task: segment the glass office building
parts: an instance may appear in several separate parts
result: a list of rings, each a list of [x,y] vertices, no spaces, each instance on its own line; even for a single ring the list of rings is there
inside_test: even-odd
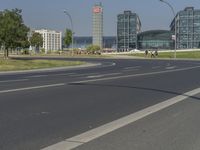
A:
[[[136,13],[132,13],[131,11],[124,11],[124,13],[117,16],[117,47],[118,51],[127,51],[138,48],[137,47],[137,35],[141,30],[141,23],[139,17]]]
[[[88,46],[92,44],[92,38],[93,40],[92,36],[75,36],[74,39],[74,48],[83,49],[83,50],[87,48]],[[103,36],[103,49],[116,49],[116,37],[114,36]],[[63,40],[64,42],[64,37]],[[63,47],[65,46],[64,44]],[[70,46],[71,48],[71,45]]]
[[[149,30],[151,31],[146,31],[139,34],[138,35],[138,41],[137,39],[138,45],[138,49],[142,50],[151,49],[172,49],[174,48],[173,44],[172,35],[173,32],[166,30]]]
[[[103,8],[101,2],[100,4],[96,4],[93,8],[92,13],[93,11],[93,33],[92,31],[93,37],[93,45],[97,45],[100,46],[101,49],[103,46]]]
[[[176,17],[175,17],[170,26],[172,32],[173,31],[175,34],[175,24],[176,26],[176,31],[177,49],[187,49],[200,48],[200,10],[195,10],[194,7],[186,7],[185,9],[177,13]],[[176,25],[175,23],[176,20]]]

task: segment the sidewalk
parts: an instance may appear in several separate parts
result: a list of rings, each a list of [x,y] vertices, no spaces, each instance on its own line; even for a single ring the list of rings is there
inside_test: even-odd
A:
[[[200,144],[200,134],[199,130],[200,122],[200,118],[196,115],[200,113],[200,88],[198,88],[182,94],[169,99],[149,107],[116,120],[85,132],[79,135],[72,137],[43,149],[41,150],[90,150],[199,150]]]
[[[91,141],[76,148],[73,150],[199,150],[200,144],[200,132],[199,134],[200,118],[196,116],[200,111],[200,93],[193,98],[188,98],[181,102],[160,111],[137,121],[103,136]]]

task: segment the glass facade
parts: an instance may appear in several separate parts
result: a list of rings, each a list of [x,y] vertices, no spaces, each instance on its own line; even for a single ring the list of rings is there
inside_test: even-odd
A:
[[[144,50],[145,49],[173,49],[174,45],[173,47],[172,34],[173,32],[165,30],[152,30],[150,31],[143,32],[139,34],[138,35],[138,49]]]
[[[88,36],[81,36],[79,37],[75,36],[74,39],[74,48],[86,49],[87,47],[88,46],[92,44],[93,38],[94,37]],[[114,36],[104,36],[103,39],[103,48],[106,49],[116,49],[116,37]],[[64,45],[63,46],[64,48]],[[71,45],[70,46],[71,48]]]
[[[196,10],[192,7],[187,7],[182,11],[178,12],[176,16],[172,22],[170,28],[171,26],[171,32],[172,30],[175,34],[175,20],[176,22],[176,31],[177,49],[187,49],[200,48],[200,10]]]
[[[117,47],[118,51],[128,51],[132,49],[136,49],[137,47],[137,35],[141,30],[141,23],[139,18],[137,14],[130,11],[124,11],[124,13],[117,16]]]

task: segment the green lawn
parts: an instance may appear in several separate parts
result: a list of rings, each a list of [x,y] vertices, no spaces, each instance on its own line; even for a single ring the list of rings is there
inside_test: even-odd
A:
[[[200,59],[200,51],[193,51],[189,52],[176,52],[177,59],[178,58],[183,58],[196,59]],[[159,53],[158,58],[174,58],[174,52],[157,52]],[[145,56],[143,52],[143,54],[141,53],[138,53],[134,54],[129,55],[131,56],[143,57]],[[150,53],[149,56],[147,57],[150,57]]]
[[[38,69],[47,68],[60,67],[71,66],[75,66],[85,64],[85,62],[75,61],[68,61],[52,60],[21,60],[11,59],[5,60],[0,58],[0,71],[10,71],[23,70]]]

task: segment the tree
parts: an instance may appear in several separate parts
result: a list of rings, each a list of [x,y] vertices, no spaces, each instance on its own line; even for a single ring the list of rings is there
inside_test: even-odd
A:
[[[97,53],[100,49],[100,46],[96,45],[90,45],[86,48],[88,52],[93,54]]]
[[[72,31],[70,29],[66,29],[65,33],[64,42],[67,48],[69,47],[72,42]]]
[[[18,47],[22,47],[24,42],[27,41],[27,36],[29,29],[25,24],[24,26],[23,20],[21,14],[22,10],[18,9],[7,10],[7,9],[1,12],[0,13],[0,36],[1,46],[3,46],[4,50],[4,57],[7,58],[8,58],[9,53],[9,49],[15,49]]]
[[[34,32],[31,37],[30,39],[30,43],[32,47],[33,45],[36,49],[37,50],[39,51],[39,47],[42,47],[43,43],[43,38],[41,34],[36,32]]]

